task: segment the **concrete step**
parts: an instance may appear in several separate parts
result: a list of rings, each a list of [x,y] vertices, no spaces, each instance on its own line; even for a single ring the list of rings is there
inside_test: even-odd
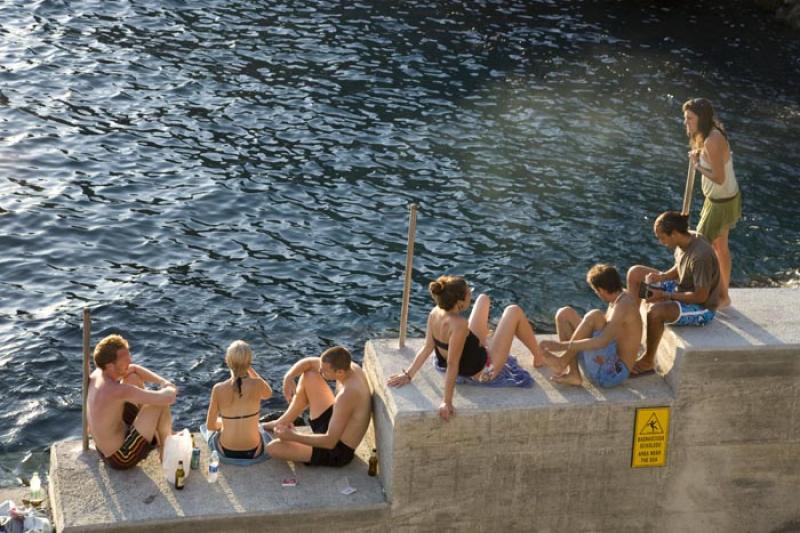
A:
[[[367,476],[368,447],[362,443],[352,464],[340,469],[294,465],[294,472],[288,462],[272,460],[246,467],[221,464],[218,482],[210,485],[205,476],[209,452],[206,446],[201,446],[201,470],[191,471],[185,489],[178,491],[165,480],[155,451],[136,468],[126,471],[115,471],[104,465],[94,448],[83,453],[80,440],[55,443],[51,449],[50,482],[50,501],[57,530],[63,533],[110,531],[153,531],[164,528],[173,533],[280,531],[383,531],[388,515],[388,507],[378,478]],[[295,476],[297,487],[282,487],[281,480]],[[358,490],[350,495],[341,494],[341,489],[348,484]]]
[[[551,371],[531,369],[531,356],[519,342],[511,350],[536,379],[533,389],[493,388],[457,384],[454,399],[456,417],[445,423],[436,414],[443,395],[443,376],[428,362],[409,385],[395,390],[385,385],[387,377],[407,367],[424,340],[411,338],[402,350],[392,338],[367,342],[364,365],[374,389],[374,420],[383,484],[392,507],[392,525],[399,530],[542,531],[656,531],[709,532],[794,530],[800,522],[800,507],[796,489],[800,481],[800,322],[793,311],[800,308],[800,289],[739,289],[731,291],[734,307],[721,311],[713,323],[703,328],[668,328],[657,356],[662,373],[629,380],[614,389],[599,389],[585,381],[582,387],[557,386],[549,381]],[[637,408],[670,408],[670,415],[657,420],[667,438],[664,466],[632,467],[633,442],[642,442],[643,426],[635,424]]]

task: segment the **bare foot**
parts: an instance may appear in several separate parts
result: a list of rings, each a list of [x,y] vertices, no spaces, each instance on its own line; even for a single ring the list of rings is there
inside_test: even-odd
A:
[[[560,372],[555,372],[552,377],[563,377],[567,376],[570,372],[570,368],[566,367]]]
[[[557,375],[555,375],[550,379],[556,383],[574,386],[582,386],[582,380],[581,376],[577,372],[576,374],[570,373],[564,373]]]
[[[563,373],[568,366],[562,365],[561,358],[556,356],[546,349],[542,348],[541,351],[541,355],[543,356],[545,365],[553,370],[557,373]]]
[[[721,298],[719,302],[717,309],[722,309],[730,306],[731,304],[731,298],[728,296],[729,297]]]
[[[538,351],[533,353],[533,364],[534,368],[540,368],[546,365],[546,357],[541,349]]]
[[[652,370],[655,366],[653,358],[646,359],[642,358],[635,362],[634,366],[631,373],[635,375]]]

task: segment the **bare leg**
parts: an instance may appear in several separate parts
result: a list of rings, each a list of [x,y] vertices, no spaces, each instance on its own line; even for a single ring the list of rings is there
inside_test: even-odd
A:
[[[300,376],[295,394],[283,415],[276,420],[263,424],[264,429],[270,431],[278,424],[291,425],[297,417],[301,416],[308,407],[311,420],[317,418],[334,403],[334,395],[324,378],[315,370],[308,370]]]
[[[300,378],[296,392],[286,412],[277,420],[264,425],[265,429],[271,429],[279,423],[289,424],[308,407],[310,416],[312,420],[317,418],[333,404],[335,399],[331,390],[327,383],[317,371],[306,371]],[[272,457],[289,461],[307,462],[311,459],[312,447],[301,443],[286,441],[279,439],[274,439],[267,446],[267,451]]]
[[[568,306],[559,309],[555,316],[555,320],[557,329],[557,333],[560,341],[570,340],[581,321],[581,317],[576,310]]]
[[[601,330],[605,327],[606,323],[605,315],[600,310],[592,310],[584,316],[572,335],[571,340],[581,340],[591,338],[594,332]],[[582,380],[577,359],[578,353],[562,356],[561,364],[569,366],[569,373],[565,372],[552,378],[555,382],[563,384],[578,386],[582,385]]]
[[[141,436],[149,442],[156,436],[160,456],[163,460],[163,450],[165,441],[168,436],[172,435],[172,421],[171,412],[169,406],[161,405],[143,405],[133,423],[133,426]]]
[[[131,374],[121,380],[122,383],[138,387],[144,389],[145,387],[144,381],[140,378],[138,374]],[[136,403],[137,407],[141,407],[141,405]]]
[[[559,341],[566,341],[570,340],[581,321],[581,317],[575,309],[568,306],[559,309],[555,315],[555,319]],[[566,368],[560,369],[560,365],[556,370],[556,375],[565,375],[573,370],[571,368],[572,365],[568,365]]]
[[[483,346],[487,346],[489,332],[488,321],[491,301],[487,294],[481,294],[475,301],[469,319],[469,330],[473,332],[478,338],[480,342]]]
[[[628,270],[626,284],[627,282],[628,293],[638,299],[640,284],[643,283],[647,275],[651,273],[658,273],[658,270],[650,267],[639,265],[637,265],[632,267]]]
[[[712,246],[717,256],[720,268],[720,299],[719,308],[730,306],[731,300],[728,291],[732,267],[732,262],[728,242],[729,228],[726,227],[713,242]]]
[[[680,306],[675,302],[672,301],[668,302],[660,302],[652,305],[648,311],[647,316],[647,332],[646,351],[642,358],[635,363],[631,373],[638,374],[653,369],[655,365],[654,361],[656,352],[665,328],[665,324],[673,322],[679,318],[680,314]]]
[[[505,310],[489,343],[488,348],[494,370],[495,377],[506,363],[514,336],[521,340],[533,355],[533,362],[535,367],[540,367],[545,364],[543,352],[540,348],[536,339],[533,328],[522,309],[516,305],[509,305]]]

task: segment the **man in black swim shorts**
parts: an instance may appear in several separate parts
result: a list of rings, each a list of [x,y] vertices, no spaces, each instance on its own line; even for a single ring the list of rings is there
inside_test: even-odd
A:
[[[341,346],[327,349],[320,357],[305,358],[293,365],[286,373],[283,383],[284,396],[290,402],[288,410],[278,419],[265,424],[264,429],[274,432],[275,438],[267,447],[269,454],[275,458],[305,463],[309,465],[342,467],[352,461],[356,449],[366,432],[371,416],[371,399],[369,386],[362,368],[352,361],[349,351]],[[308,408],[313,434],[295,432],[292,422]],[[326,381],[336,381],[336,395],[332,391]],[[300,380],[295,384],[297,376]]]

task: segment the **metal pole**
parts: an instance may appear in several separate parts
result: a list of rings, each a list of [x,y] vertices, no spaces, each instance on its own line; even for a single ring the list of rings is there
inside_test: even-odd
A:
[[[682,214],[688,217],[691,215],[691,207],[696,170],[696,168],[691,160],[689,163],[685,188],[683,202]]]
[[[83,451],[88,450],[89,444],[89,438],[87,412],[87,399],[90,368],[89,366],[91,326],[90,311],[88,307],[83,309],[83,369],[82,392],[82,435]]]
[[[404,286],[401,312],[399,342],[399,347],[404,348],[407,330],[408,313],[413,263],[413,254],[415,238],[416,220],[417,204],[411,203],[410,208],[407,251]]]

